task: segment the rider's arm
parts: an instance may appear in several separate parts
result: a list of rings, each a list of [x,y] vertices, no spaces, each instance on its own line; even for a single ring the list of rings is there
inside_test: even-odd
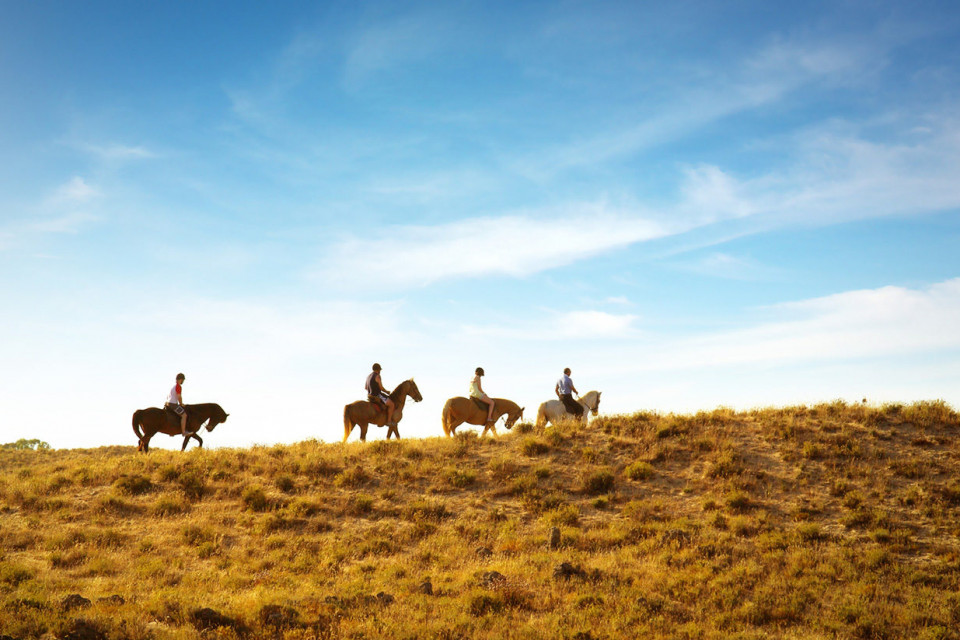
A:
[[[555,387],[555,393],[558,397],[559,398],[561,397],[560,390],[560,385],[559,381],[558,381]]]
[[[576,388],[571,381],[571,391],[579,396],[579,393]]]
[[[382,392],[388,395],[392,392],[391,391],[386,389],[383,383],[380,375],[378,373],[377,378],[377,382]]]

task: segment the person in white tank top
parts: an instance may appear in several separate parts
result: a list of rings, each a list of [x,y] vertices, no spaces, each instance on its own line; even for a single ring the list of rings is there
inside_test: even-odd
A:
[[[481,378],[484,374],[484,370],[479,366],[475,371],[475,375],[470,384],[470,397],[475,398],[488,405],[487,425],[493,425],[493,415],[495,403],[482,389]]]

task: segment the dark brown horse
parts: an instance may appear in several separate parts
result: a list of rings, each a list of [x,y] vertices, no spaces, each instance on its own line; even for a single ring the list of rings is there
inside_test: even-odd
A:
[[[346,442],[354,426],[360,425],[360,441],[365,441],[369,423],[382,427],[386,424],[386,409],[376,403],[364,400],[351,403],[344,407],[344,433],[343,442]],[[406,397],[408,396],[416,402],[422,401],[422,397],[416,385],[412,378],[399,384],[389,395],[395,406],[393,417],[395,423],[399,423],[402,418]],[[398,427],[392,426],[388,428],[387,439],[393,434],[399,439]]]
[[[180,416],[165,409],[152,407],[135,411],[132,417],[133,430],[139,439],[138,451],[148,452],[150,439],[157,433],[162,433],[172,436],[182,435]],[[196,438],[201,448],[204,443],[197,433],[205,423],[208,432],[212,431],[218,424],[225,422],[228,416],[218,404],[212,403],[184,405],[188,415],[187,426],[188,435],[184,439],[181,451],[185,450],[190,438]]]
[[[487,425],[487,414],[488,410],[484,404],[482,409],[473,399],[464,397],[455,397],[450,399],[445,403],[442,413],[442,424],[444,432],[447,436],[455,435],[455,428],[465,422],[470,424],[485,425],[481,438],[489,429],[496,437],[496,429],[493,424]],[[509,400],[501,398],[493,398],[495,405],[493,415],[493,423],[506,414],[505,426],[509,431],[517,420],[522,418],[524,408]]]

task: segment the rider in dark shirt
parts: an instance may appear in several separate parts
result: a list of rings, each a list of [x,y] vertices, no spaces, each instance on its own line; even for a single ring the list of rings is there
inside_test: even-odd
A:
[[[378,363],[374,363],[372,367],[372,371],[368,376],[365,383],[365,387],[368,401],[386,407],[387,417],[386,421],[388,426],[397,426],[393,421],[393,414],[395,405],[388,392],[383,387],[380,375],[381,367]]]

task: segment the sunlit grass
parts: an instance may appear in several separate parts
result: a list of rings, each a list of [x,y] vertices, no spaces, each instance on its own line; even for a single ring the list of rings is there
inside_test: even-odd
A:
[[[539,429],[528,423],[495,440],[466,432],[453,438],[325,445],[317,442],[239,450],[138,453],[127,447],[66,451],[0,451],[0,632],[14,637],[217,638],[615,638],[620,637],[957,638],[960,625],[960,418],[939,402],[874,407],[835,402],[812,406],[737,412],[726,409],[689,415],[630,414]]]

